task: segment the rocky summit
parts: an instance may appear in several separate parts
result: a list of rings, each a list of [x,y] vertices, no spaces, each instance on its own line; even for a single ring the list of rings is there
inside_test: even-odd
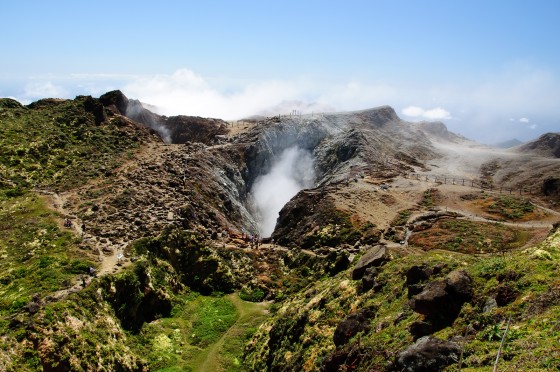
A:
[[[10,98],[0,99],[0,371],[143,371],[170,370],[219,371],[397,371],[556,370],[560,364],[560,284],[557,277],[560,264],[560,164],[557,133],[545,134],[533,142],[507,149],[483,146],[451,132],[440,122],[411,123],[401,120],[390,106],[351,112],[278,115],[231,121],[187,116],[165,117],[149,110],[149,106],[114,90],[96,98],[81,95],[72,100],[43,99],[25,106]]]

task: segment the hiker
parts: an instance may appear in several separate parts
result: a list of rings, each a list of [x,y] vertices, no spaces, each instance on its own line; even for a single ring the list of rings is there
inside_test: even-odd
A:
[[[82,223],[81,227],[82,233],[82,237],[83,239],[86,229],[85,223]]]
[[[93,277],[97,276],[96,275],[96,272],[94,268],[90,266],[88,269],[88,274]]]

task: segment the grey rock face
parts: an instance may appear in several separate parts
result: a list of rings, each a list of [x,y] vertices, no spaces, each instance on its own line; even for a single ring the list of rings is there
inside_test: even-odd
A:
[[[447,366],[457,362],[459,357],[460,349],[458,344],[454,342],[446,341],[430,336],[426,336],[417,340],[416,343],[399,353],[397,357],[395,370],[411,372],[428,372],[441,371]]]

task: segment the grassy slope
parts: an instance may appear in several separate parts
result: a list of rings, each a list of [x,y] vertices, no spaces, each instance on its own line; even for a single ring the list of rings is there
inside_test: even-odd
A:
[[[146,135],[146,131],[125,124],[122,119],[114,117],[102,123],[97,122],[93,113],[87,110],[91,97],[79,97],[75,100],[49,101],[40,101],[30,107],[5,108],[4,100],[0,99],[0,170],[0,186],[7,187],[56,187],[69,188],[83,183],[117,166],[121,157],[138,146]]]
[[[0,315],[7,315],[17,311],[31,300],[32,295],[37,294],[42,297],[47,294],[68,286],[70,282],[78,274],[86,273],[87,268],[93,263],[87,259],[85,254],[77,249],[78,239],[69,232],[59,230],[57,214],[47,209],[43,200],[32,193],[26,193],[17,197],[0,196],[0,257]]]
[[[204,297],[191,292],[192,294],[180,297],[171,317],[163,318],[146,325],[136,339],[139,355],[145,355],[149,363],[155,370],[168,371],[240,371],[245,369],[241,364],[243,348],[247,338],[251,336],[266,315],[266,304],[252,303],[243,301],[236,295]]]
[[[365,307],[377,308],[371,332],[357,336],[349,342],[350,348],[359,349],[364,357],[355,367],[361,371],[385,369],[388,361],[393,360],[398,352],[414,342],[408,330],[409,326],[422,317],[409,309],[404,273],[413,265],[439,265],[444,268],[438,278],[455,269],[465,269],[473,279],[475,296],[472,303],[464,305],[461,313],[452,327],[448,327],[434,334],[443,339],[466,335],[462,371],[490,370],[508,317],[513,317],[500,364],[500,370],[549,370],[560,364],[560,328],[557,323],[560,316],[560,282],[557,276],[560,265],[560,230],[537,247],[503,256],[479,257],[438,250],[434,250],[422,255],[396,257],[384,266],[377,278],[381,290],[360,293],[358,289],[359,281],[350,280],[350,271],[343,272],[331,279],[322,280],[283,304],[254,338],[246,356],[247,363],[255,370],[263,370],[270,366],[281,369],[311,371],[319,369],[324,359],[336,350],[332,337],[337,324],[350,313]],[[486,300],[506,285],[516,294],[513,301],[487,312],[482,311]],[[278,347],[270,353],[270,334],[285,341],[273,343]],[[297,327],[297,319],[306,319],[304,327]],[[457,364],[448,368],[457,371]]]

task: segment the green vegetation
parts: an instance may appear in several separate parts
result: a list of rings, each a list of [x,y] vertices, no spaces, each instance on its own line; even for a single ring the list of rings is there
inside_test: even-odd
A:
[[[26,193],[20,196],[0,197],[0,266],[0,315],[7,315],[19,310],[30,301],[34,294],[41,296],[69,287],[77,274],[85,274],[89,266],[93,264],[84,252],[77,249],[78,239],[68,231],[61,231],[57,223],[58,216],[53,212],[47,209],[43,200],[31,193]]]
[[[119,118],[111,118],[105,121],[99,120],[104,116],[103,105],[90,97],[81,96],[73,100],[44,100],[36,102],[27,107],[14,104],[4,98],[0,107],[0,178],[0,188],[19,188],[55,186],[67,188],[81,184],[90,178],[107,173],[119,165],[121,156],[127,151],[136,147],[140,144],[141,130],[123,124]]]
[[[402,226],[406,225],[407,222],[413,211],[409,209],[406,210],[400,211],[399,210],[398,216],[392,221],[390,225],[393,226]]]
[[[482,222],[475,222],[466,220],[448,219],[444,219],[437,222],[429,229],[419,232],[413,234],[409,240],[409,244],[426,250],[435,249],[441,249],[466,253],[492,253],[506,251],[524,246],[532,235],[529,231],[511,227],[501,224],[493,224]]]
[[[494,202],[487,207],[487,211],[493,213],[497,214],[508,220],[513,220],[522,219],[526,215],[534,211],[534,207],[532,203],[527,199],[501,195],[500,197],[494,198]]]
[[[358,221],[353,220],[352,214],[338,210],[334,210],[328,216],[321,228],[304,237],[301,247],[306,248],[326,246],[335,247],[341,244],[353,244],[359,240],[368,241],[377,241],[379,237],[374,225],[368,222]]]
[[[188,295],[177,296],[171,317],[159,319],[146,325],[138,336],[134,337],[134,344],[139,355],[145,355],[150,366],[158,370],[175,370],[179,371],[215,370],[220,369],[228,371],[235,371],[242,370],[242,351],[244,345],[256,330],[265,315],[263,305],[247,303],[241,300],[235,295],[225,296],[221,295],[207,297],[192,293]]]
[[[423,193],[422,201],[418,204],[420,205],[427,208],[433,207],[439,199],[440,197],[439,190],[438,190],[434,188],[430,188]]]

